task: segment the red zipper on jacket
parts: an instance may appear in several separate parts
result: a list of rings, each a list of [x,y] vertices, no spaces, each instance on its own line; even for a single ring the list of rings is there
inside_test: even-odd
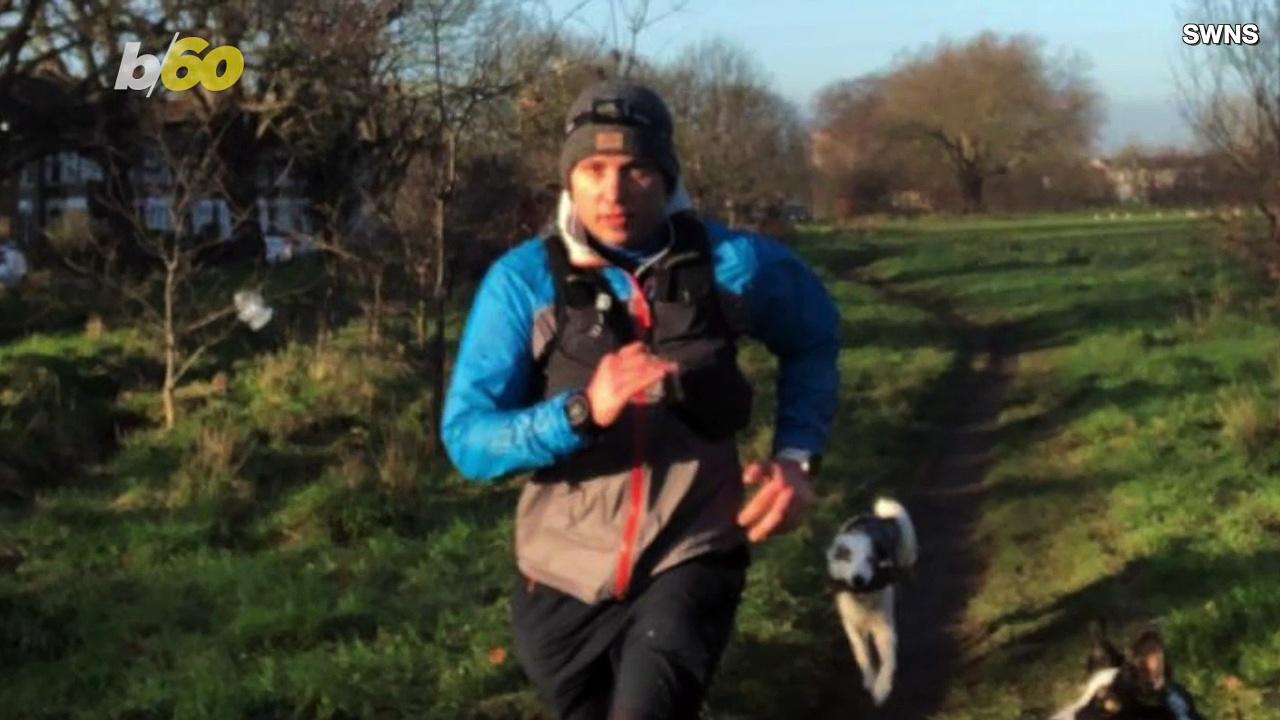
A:
[[[623,534],[616,575],[614,594],[617,600],[625,599],[632,577],[635,543],[645,505],[646,483],[644,464],[646,432],[645,423],[649,398],[643,393],[632,399],[635,404],[634,464],[631,471],[629,485],[630,504]],[[646,338],[652,326],[651,309],[643,291],[634,277],[628,272],[627,277],[632,289],[632,295],[629,311],[639,337]]]

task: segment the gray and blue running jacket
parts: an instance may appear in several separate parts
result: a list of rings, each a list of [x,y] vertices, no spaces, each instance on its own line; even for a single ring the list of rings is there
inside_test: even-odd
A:
[[[620,470],[612,466],[595,477],[557,477],[557,470],[594,441],[571,428],[565,411],[568,390],[543,398],[537,392],[537,363],[556,332],[556,293],[544,238],[533,238],[508,251],[490,268],[478,289],[464,330],[446,400],[441,433],[450,458],[465,477],[484,483],[516,473],[536,472],[523,489],[516,515],[516,556],[522,575],[592,603],[626,595],[632,586],[691,557],[740,545],[745,537],[736,522],[744,491],[735,439],[712,442],[692,432],[660,404],[635,409],[648,414],[637,426],[636,452]],[[837,402],[838,311],[816,274],[788,248],[767,238],[704,220],[717,289],[744,309],[747,335],[758,340],[779,359],[774,450],[795,450],[820,454],[826,447]],[[605,264],[602,271],[612,295],[627,303],[638,286],[624,268]],[[569,246],[571,263],[587,255],[603,263],[568,232],[556,237]]]

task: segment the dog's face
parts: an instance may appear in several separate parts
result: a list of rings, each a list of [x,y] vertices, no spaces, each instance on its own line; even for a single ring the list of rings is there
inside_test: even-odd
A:
[[[876,568],[876,561],[873,542],[865,533],[854,531],[844,531],[837,535],[827,552],[828,569],[831,578],[838,582],[845,583],[856,589],[862,589],[870,583],[874,576]]]
[[[1165,657],[1164,646],[1159,634],[1153,630],[1146,631],[1136,640],[1128,658],[1120,653],[1100,630],[1095,632],[1095,644],[1089,655],[1087,664],[1091,674],[1081,695],[1074,704],[1055,715],[1053,720],[1197,720],[1200,716],[1195,712],[1193,703],[1183,690],[1174,684]]]

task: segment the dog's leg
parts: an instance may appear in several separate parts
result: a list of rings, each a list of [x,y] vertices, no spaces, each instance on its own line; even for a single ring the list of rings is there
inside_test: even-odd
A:
[[[885,702],[892,691],[894,675],[896,671],[896,649],[897,643],[894,610],[894,596],[892,587],[886,587],[877,598],[878,611],[873,616],[872,633],[880,663],[876,677],[870,690],[875,703],[878,707]]]
[[[836,593],[836,604],[845,631],[850,643],[854,656],[862,675],[864,688],[870,691],[874,682],[874,676],[871,658],[867,641],[863,634],[862,620],[865,616],[864,612],[858,605],[852,594],[846,591]]]

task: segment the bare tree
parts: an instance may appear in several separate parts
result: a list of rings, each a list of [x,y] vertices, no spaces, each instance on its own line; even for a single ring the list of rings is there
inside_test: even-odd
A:
[[[215,228],[197,226],[192,217],[198,203],[215,203],[226,196],[215,154],[206,151],[212,141],[208,126],[184,117],[180,121],[166,122],[165,113],[157,113],[138,148],[148,157],[133,180],[149,191],[137,194],[155,203],[148,206],[142,199],[130,207],[112,207],[115,216],[131,219],[130,246],[144,253],[152,268],[139,275],[120,272],[112,257],[121,244],[104,241],[102,227],[65,225],[51,229],[50,245],[69,269],[99,284],[111,297],[132,307],[141,318],[141,327],[156,338],[164,373],[161,390],[164,427],[172,430],[178,418],[176,389],[208,353],[234,331],[237,311],[232,292],[246,284],[254,287],[258,280],[211,270],[208,260],[225,241]],[[171,102],[165,109],[175,112],[182,104]]]
[[[989,178],[1004,174],[1050,149],[1068,147],[1083,152],[1091,145],[1098,122],[1099,100],[1076,59],[1050,59],[1042,53],[1040,41],[1024,36],[1002,39],[988,32],[964,43],[945,41],[906,60],[885,79],[885,116],[902,138],[921,140],[936,149],[951,167],[966,213],[984,210],[984,185]]]
[[[1188,47],[1180,78],[1184,111],[1201,141],[1228,159],[1238,181],[1249,187],[1253,205],[1266,219],[1265,237],[1257,237],[1245,227],[1231,228],[1228,239],[1258,262],[1275,282],[1280,283],[1280,0],[1195,0],[1187,5],[1187,15],[1200,23],[1257,23],[1259,40],[1257,45],[1221,45]]]
[[[391,297],[401,280],[421,263],[426,242],[398,229],[392,211],[397,194],[406,181],[409,167],[426,153],[438,132],[431,122],[431,102],[418,82],[421,73],[416,54],[422,38],[406,18],[407,4],[396,0],[348,0],[340,3],[289,7],[279,37],[267,47],[264,65],[284,69],[262,80],[268,87],[246,106],[258,118],[258,135],[271,142],[273,154],[288,161],[289,172],[304,179],[312,210],[315,245],[321,250],[331,286],[318,310],[318,343],[328,336],[332,303],[342,294],[360,299],[370,346],[380,343]]]
[[[616,78],[629,79],[639,63],[637,51],[638,42],[641,35],[664,20],[684,10],[687,5],[687,0],[672,0],[663,8],[655,8],[651,0],[608,0],[609,12],[609,23],[608,32]]]
[[[133,206],[129,179],[137,155],[129,150],[146,116],[156,108],[136,93],[114,91],[122,42],[136,40],[148,47],[162,47],[172,36],[164,33],[167,13],[179,11],[147,0],[112,0],[100,3],[77,0],[37,0],[25,6],[21,21],[13,26],[20,29],[8,37],[11,62],[1,74],[7,76],[7,94],[0,91],[0,105],[18,118],[0,157],[0,173],[57,152],[74,151],[95,161],[103,170],[104,180],[96,208],[106,215],[99,219],[112,227],[105,241],[123,243],[133,224],[130,216],[113,214],[115,209],[130,210]],[[138,261],[123,244],[112,254],[125,263]],[[43,211],[37,202],[34,215],[42,219]]]
[[[796,108],[769,88],[765,73],[745,50],[717,37],[689,47],[666,72],[659,75],[656,83],[663,86],[677,124],[676,134],[686,184],[700,206],[734,224],[753,212],[807,194],[807,137]]]
[[[494,103],[509,101],[546,67],[555,46],[556,27],[543,25],[526,4],[488,0],[424,0],[414,4],[403,20],[405,31],[420,38],[406,80],[421,90],[428,103],[428,123],[435,134],[428,148],[429,167],[434,170],[430,254],[413,264],[418,290],[417,314],[421,340],[428,315],[434,327],[425,348],[432,379],[432,417],[437,423],[442,414],[447,363],[445,337],[446,314],[454,236],[449,229],[451,203],[455,201],[459,180],[459,160],[477,127],[477,118]],[[519,37],[543,37],[544,42],[512,42]],[[431,429],[433,450],[439,451],[439,434]]]
[[[886,209],[891,188],[902,179],[903,172],[891,160],[893,145],[885,124],[884,111],[884,77],[878,74],[833,82],[821,89],[816,98],[810,163],[814,172],[816,203],[822,211],[841,217]]]
[[[24,165],[56,150],[85,148],[95,144],[94,131],[102,126],[100,110],[124,99],[118,92],[114,98],[104,92],[107,86],[93,71],[104,52],[101,43],[86,32],[83,21],[67,3],[54,0],[31,0],[14,7],[12,0],[0,0],[0,124],[0,175],[8,175]],[[132,18],[127,12],[116,20],[120,28],[126,26]]]
[[[6,98],[14,81],[19,77],[30,72],[31,68],[47,56],[48,51],[33,56],[24,52],[34,35],[36,22],[41,8],[42,0],[31,0],[16,9],[14,0],[0,0],[0,98]]]

